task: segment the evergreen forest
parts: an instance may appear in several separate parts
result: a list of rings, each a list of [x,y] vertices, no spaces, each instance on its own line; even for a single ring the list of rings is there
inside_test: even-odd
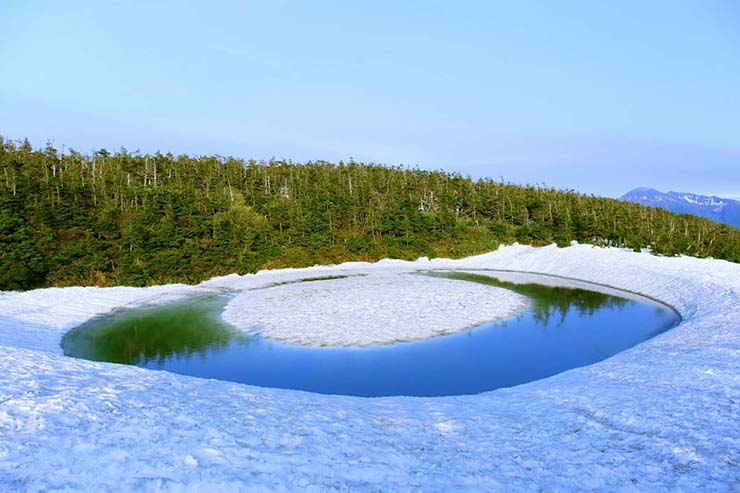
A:
[[[13,141],[0,137],[0,290],[20,290],[51,286],[86,285],[145,285],[175,282],[195,283],[217,275],[254,272],[264,268],[296,267],[356,260],[372,261],[386,257],[413,259],[423,256],[456,258],[493,250],[502,244],[567,245],[572,241],[637,249],[649,248],[656,254],[713,257],[740,263],[740,230],[699,218],[609,199],[537,186],[519,186],[487,179],[475,180],[453,173],[348,162],[313,161],[300,164],[278,160],[259,162],[229,157],[131,153],[123,149],[113,152],[102,149],[90,154],[59,150],[50,144],[36,149],[27,141]]]

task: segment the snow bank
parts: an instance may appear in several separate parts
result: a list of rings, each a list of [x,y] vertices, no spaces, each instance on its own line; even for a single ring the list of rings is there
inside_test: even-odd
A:
[[[227,305],[222,318],[238,328],[291,344],[314,346],[364,346],[422,339],[461,331],[482,323],[508,317],[524,309],[527,304],[527,298],[507,290],[468,282],[406,274],[388,275],[374,275],[280,285],[264,289],[242,292]]]
[[[136,298],[114,295],[119,289],[52,290],[5,294],[0,301],[0,491],[371,491],[738,491],[740,481],[740,265],[722,261],[663,257],[585,246],[533,248],[513,245],[488,254],[457,261],[443,260],[354,264],[214,279],[191,290],[255,287],[306,276],[410,271],[429,268],[504,269],[546,273],[633,290],[675,306],[684,318],[679,326],[600,363],[520,386],[477,395],[442,398],[354,398],[261,388],[117,365],[77,360],[58,355],[58,343],[66,327],[86,317],[127,304],[149,302],[151,294],[181,293],[182,286],[135,290]]]
[[[114,310],[145,305],[166,303],[201,293],[215,291],[207,288],[175,284],[145,288],[120,287],[110,288],[82,287],[52,288],[21,292],[4,292],[5,296],[0,296],[0,344],[57,352],[61,351],[59,344],[62,335],[72,328],[92,318],[110,313]]]

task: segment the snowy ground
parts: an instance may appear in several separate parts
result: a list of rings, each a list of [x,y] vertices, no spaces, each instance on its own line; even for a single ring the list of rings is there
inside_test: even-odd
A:
[[[377,274],[311,282],[285,284],[252,291],[244,291],[229,302],[223,314],[223,319],[240,329],[288,343],[312,346],[364,346],[422,339],[461,331],[476,325],[512,316],[527,306],[527,298],[508,290],[479,284],[402,273],[393,275]]]
[[[380,262],[261,273],[253,276],[217,278],[195,287],[53,289],[0,295],[0,491],[347,491],[481,491],[740,491],[740,266],[723,261],[660,257],[586,246],[534,248],[515,246],[459,261]],[[210,290],[255,288],[312,276],[400,273],[429,268],[504,269],[548,273],[635,291],[671,304],[684,316],[681,326],[600,363],[524,385],[471,396],[440,398],[355,398],[268,389],[63,357],[58,344],[65,331],[89,318],[120,307],[159,302]]]

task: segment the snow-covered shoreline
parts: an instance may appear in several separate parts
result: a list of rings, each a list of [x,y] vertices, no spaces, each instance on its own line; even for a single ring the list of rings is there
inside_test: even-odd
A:
[[[162,286],[154,288],[69,288],[5,294],[0,297],[0,488],[4,491],[128,491],[302,491],[306,490],[435,491],[531,491],[621,490],[626,491],[737,491],[740,487],[740,265],[722,261],[664,257],[578,245],[567,248],[510,246],[488,254],[455,261],[442,259],[349,264],[217,278],[197,286]],[[120,307],[160,302],[194,294],[267,285],[313,276],[350,275],[372,272],[406,272],[435,268],[467,270],[502,269],[558,275],[634,291],[674,306],[684,319],[680,326],[604,361],[529,384],[472,396],[437,398],[391,398],[367,399],[262,388],[61,357],[58,341],[70,327]]]

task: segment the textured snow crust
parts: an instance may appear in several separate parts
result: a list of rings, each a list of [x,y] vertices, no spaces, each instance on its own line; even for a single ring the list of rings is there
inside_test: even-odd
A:
[[[315,346],[364,346],[422,339],[461,331],[472,326],[511,316],[527,306],[527,298],[508,290],[474,283],[407,274],[385,275],[381,274],[351,277],[313,282],[293,283],[252,291],[244,291],[233,299],[225,308],[223,319],[240,329],[292,344]]]
[[[65,289],[2,294],[0,304],[0,491],[508,491],[740,491],[740,265],[716,260],[664,257],[578,245],[567,248],[513,246],[462,260],[362,263],[217,278],[195,287],[163,286],[155,288]],[[441,398],[357,398],[261,388],[112,364],[71,359],[60,355],[59,340],[70,326],[115,309],[221,289],[250,289],[313,276],[402,273],[436,268],[465,270],[504,269],[553,274],[639,292],[674,306],[684,318],[679,326],[600,363],[568,371],[537,382],[476,395]]]

